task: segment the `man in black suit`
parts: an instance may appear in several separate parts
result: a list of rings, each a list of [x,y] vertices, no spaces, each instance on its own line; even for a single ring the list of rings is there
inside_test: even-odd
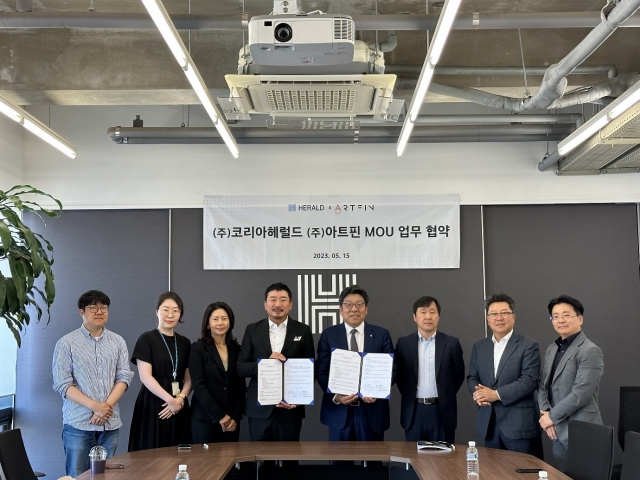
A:
[[[405,440],[410,441],[427,440],[454,443],[457,424],[457,404],[456,395],[464,380],[465,370],[462,349],[458,339],[437,331],[441,309],[437,299],[424,295],[413,304],[413,318],[419,331],[399,339],[396,345],[394,363],[396,382],[402,395],[401,406],[401,424],[405,431]]]
[[[290,289],[285,284],[275,283],[266,288],[264,307],[269,317],[249,325],[246,328],[238,360],[238,375],[243,378],[251,377],[248,388],[245,414],[249,419],[250,436],[252,441],[299,441],[302,421],[305,415],[304,406],[291,405],[283,402],[277,405],[258,406],[258,368],[257,359],[274,358],[284,362],[289,358],[314,358],[315,353],[311,329],[307,326],[287,316],[293,307]]]

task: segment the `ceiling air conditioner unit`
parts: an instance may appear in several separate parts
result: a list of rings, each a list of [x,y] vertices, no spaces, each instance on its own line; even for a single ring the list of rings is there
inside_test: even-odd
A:
[[[612,121],[592,137],[565,157],[560,163],[557,174],[598,174],[606,170],[606,173],[612,173],[616,171],[620,173],[637,172],[640,165],[640,155],[625,155],[640,143],[640,104],[637,104]]]
[[[352,117],[358,115],[374,115],[386,112],[392,99],[392,94],[396,79],[396,75],[384,74],[350,74],[346,75],[225,75],[232,96],[227,100],[228,104],[224,109],[228,119],[242,119],[236,114],[268,114],[274,116],[301,117]],[[228,105],[232,105],[235,110],[228,115]]]

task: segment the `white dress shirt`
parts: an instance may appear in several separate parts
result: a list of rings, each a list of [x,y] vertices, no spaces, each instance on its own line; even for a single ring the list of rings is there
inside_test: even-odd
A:
[[[364,352],[364,329],[365,323],[364,321],[358,325],[355,329],[358,333],[355,334],[359,352]],[[348,349],[350,349],[351,341],[351,332],[354,328],[348,325],[346,322],[344,324],[346,332],[347,343]]]
[[[494,378],[497,376],[498,366],[507,344],[513,333],[513,330],[512,330],[499,341],[495,338],[495,335],[492,336],[492,340],[494,345]]]
[[[284,343],[286,335],[286,330],[288,321],[288,317],[279,325],[276,324],[269,319],[269,338],[271,346],[273,352],[281,353]]]

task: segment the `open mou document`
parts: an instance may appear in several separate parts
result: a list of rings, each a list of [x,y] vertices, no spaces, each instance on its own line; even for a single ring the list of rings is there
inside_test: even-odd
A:
[[[258,359],[258,405],[276,405],[283,401],[288,404],[301,405],[312,405],[314,401],[314,358],[289,358],[284,363],[276,359]]]
[[[384,398],[390,398],[393,363],[393,354],[387,353],[378,353],[356,352],[339,349],[334,349],[331,354],[331,360],[328,387],[328,393],[348,395],[357,394],[361,397]]]

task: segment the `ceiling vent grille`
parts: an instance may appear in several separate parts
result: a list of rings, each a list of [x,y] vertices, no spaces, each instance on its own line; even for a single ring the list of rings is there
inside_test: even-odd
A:
[[[368,75],[225,75],[231,94],[227,100],[219,98],[224,104],[231,102],[229,115],[225,112],[228,119],[239,119],[238,115],[246,115],[256,113],[285,116],[339,116],[374,115],[386,110],[391,100],[396,76],[385,74],[370,74]]]
[[[354,24],[353,20],[349,19],[339,18],[334,18],[334,40],[347,40],[354,41]]]
[[[265,92],[269,102],[269,106],[272,112],[298,112],[302,111],[323,112],[349,112],[353,110],[356,96],[356,90],[348,88],[335,88],[332,90],[322,90],[300,91],[285,89],[272,89]]]

